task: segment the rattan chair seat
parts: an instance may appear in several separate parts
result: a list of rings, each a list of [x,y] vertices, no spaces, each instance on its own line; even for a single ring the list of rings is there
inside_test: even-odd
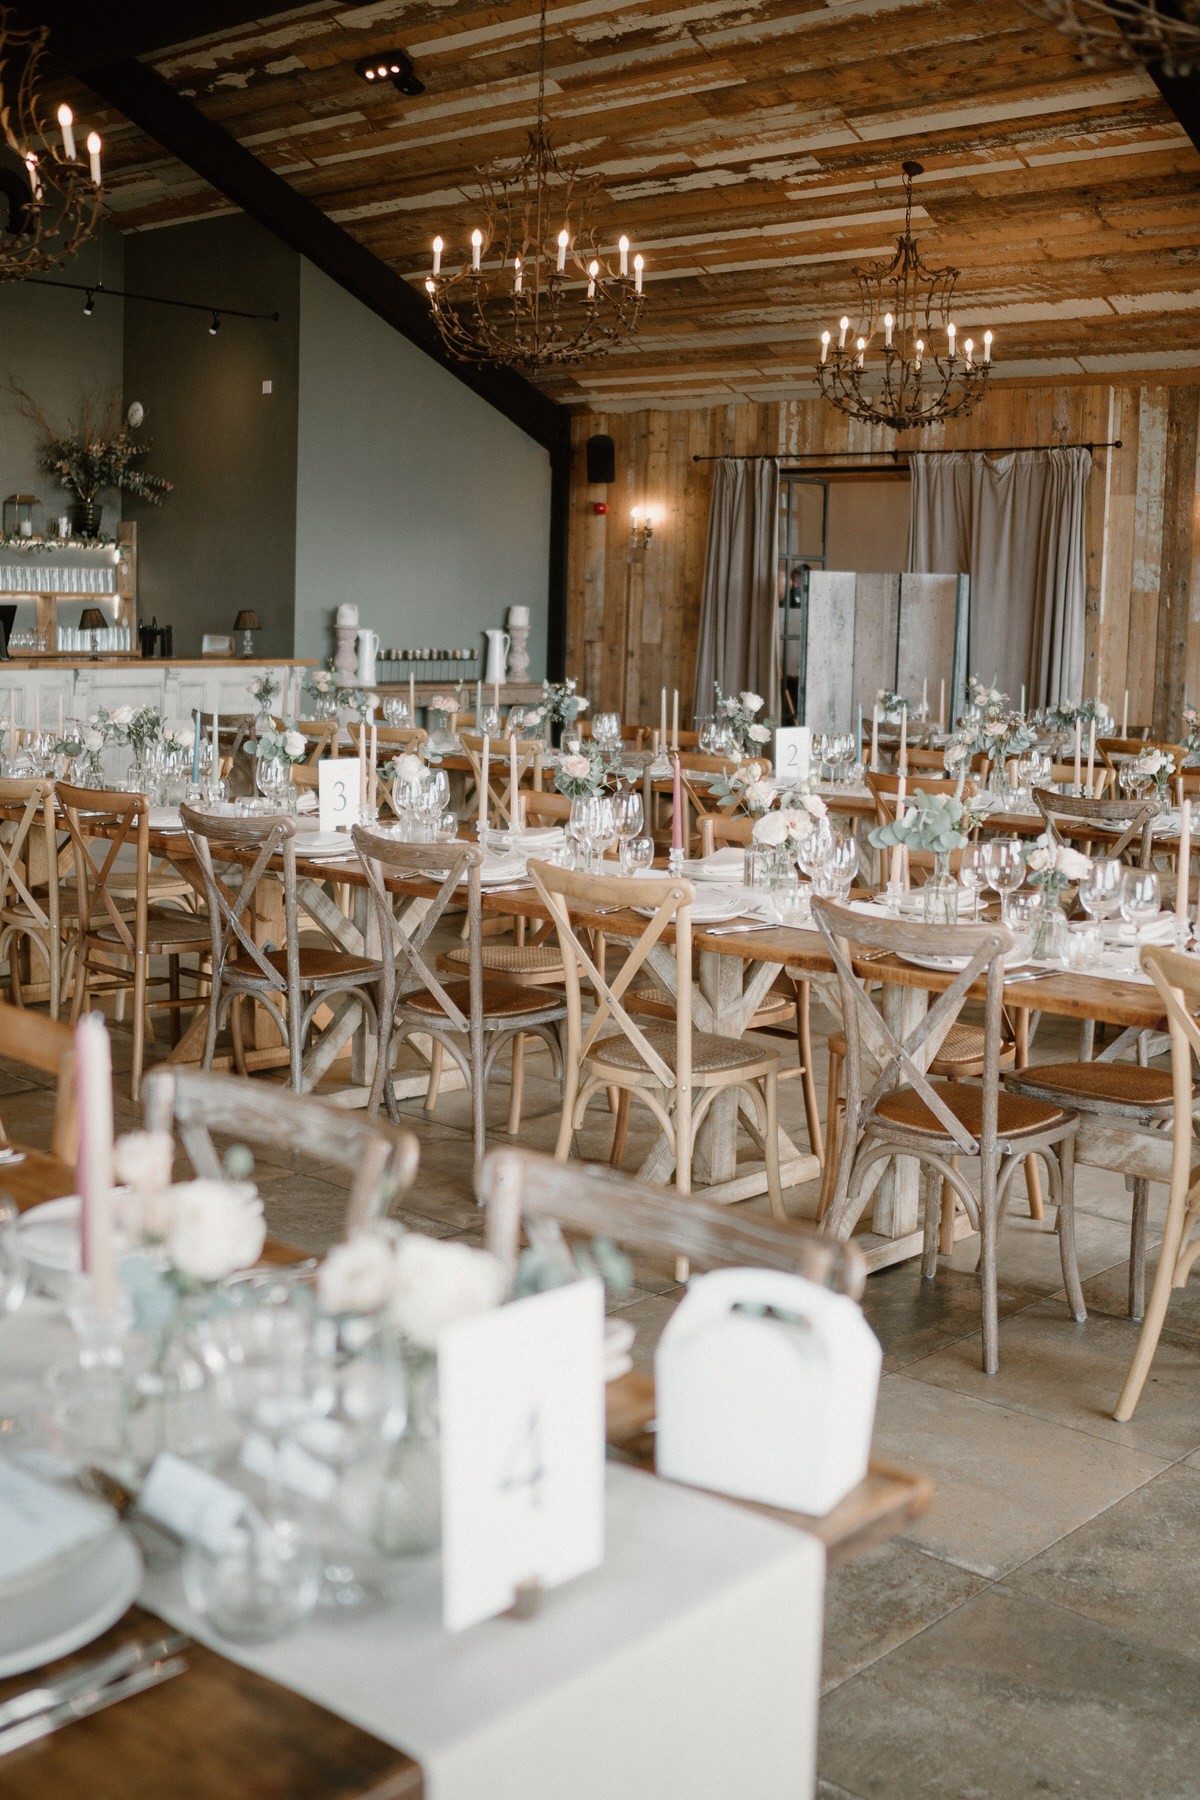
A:
[[[174,914],[151,914],[147,920],[146,948],[153,950],[169,945],[175,954],[189,949],[204,953],[211,948],[211,935],[207,919],[188,913],[179,912]],[[125,940],[114,923],[105,925],[92,925],[91,937],[119,949],[125,949]]]
[[[949,1030],[929,1068],[929,1072],[936,1076],[981,1074],[983,1068],[985,1039],[982,1028],[969,1024],[955,1023]],[[844,1061],[847,1053],[844,1033],[836,1031],[829,1033],[828,1046],[831,1055]],[[1015,1044],[1004,1044],[1000,1049],[999,1064],[1002,1069],[1012,1068],[1016,1054]]]
[[[997,1135],[1002,1141],[1040,1134],[1069,1117],[1063,1108],[1049,1102],[1017,1095],[1003,1089],[998,1098]],[[900,1088],[884,1096],[876,1108],[878,1118],[904,1131],[939,1138],[949,1143],[953,1142],[942,1123],[912,1088]],[[976,1138],[982,1127],[983,1088],[961,1083],[939,1082],[933,1084],[940,1099]]]
[[[554,1019],[563,1013],[563,1004],[557,996],[532,988],[485,977],[482,983],[482,1006],[485,1030],[499,1022],[533,1014]],[[425,988],[401,995],[400,1006],[445,1021],[445,1011],[435,994]],[[470,982],[447,983],[445,993],[466,1017],[470,1010]]]
[[[484,945],[481,951],[483,968],[511,974],[543,974],[561,977],[564,968],[561,952],[554,945],[526,946],[506,944]],[[437,964],[439,969],[457,969],[469,965],[470,946],[465,944],[438,957]]]
[[[1006,1079],[1006,1090],[1030,1096],[1062,1100],[1076,1110],[1088,1112],[1147,1112],[1168,1115],[1174,1102],[1171,1072],[1126,1062],[1091,1061],[1036,1065]]]
[[[702,1083],[706,1075],[718,1075],[737,1069],[780,1062],[778,1053],[760,1045],[705,1032],[693,1031],[691,1041],[693,1078]],[[652,1074],[634,1043],[622,1033],[600,1040],[586,1057],[587,1065],[601,1076],[606,1068],[623,1072],[642,1070]],[[644,1034],[647,1042],[670,1069],[675,1069],[676,1027],[649,1027]]]

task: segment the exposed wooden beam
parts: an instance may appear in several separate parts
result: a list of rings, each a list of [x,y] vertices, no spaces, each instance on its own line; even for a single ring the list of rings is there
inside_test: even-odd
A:
[[[429,316],[427,303],[408,283],[176,91],[151,68],[131,59],[89,69],[86,85],[275,235],[306,258],[551,452],[563,442],[569,426],[558,405],[513,371],[460,362],[448,354]]]
[[[178,5],[166,6],[162,0],[115,0],[115,4],[89,10],[80,6],[77,0],[10,0],[11,10],[23,29],[49,28],[48,52],[58,70],[85,79],[90,68],[115,61],[145,56],[191,38],[235,29],[277,16],[302,11],[303,7],[278,5],[277,0],[208,0],[189,15]]]
[[[1167,76],[1161,66],[1147,64],[1147,72],[1194,146],[1200,151],[1200,78],[1195,74],[1184,76]]]

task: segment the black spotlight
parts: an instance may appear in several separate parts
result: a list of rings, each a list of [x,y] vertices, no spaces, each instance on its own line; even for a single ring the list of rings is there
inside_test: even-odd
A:
[[[83,311],[85,315],[90,317],[94,311],[95,301],[94,292],[88,288],[86,295]]]
[[[366,81],[374,85],[390,82],[401,94],[415,96],[425,92],[425,85],[416,74],[411,59],[401,49],[381,52],[359,60],[355,65],[356,72]]]
[[[211,322],[209,328],[209,334],[214,336],[218,332],[220,325],[220,319],[215,309],[212,314]]]

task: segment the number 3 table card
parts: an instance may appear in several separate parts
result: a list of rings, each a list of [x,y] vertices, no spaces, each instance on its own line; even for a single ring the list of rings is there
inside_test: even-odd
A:
[[[599,1565],[603,1559],[604,1434],[603,1287],[589,1279],[509,1304],[450,1326],[438,1337],[443,1527],[443,1623],[454,1632],[510,1609],[519,1584],[556,1585]]]
[[[318,826],[320,831],[347,830],[358,820],[360,800],[361,765],[359,757],[322,758],[318,763]]]

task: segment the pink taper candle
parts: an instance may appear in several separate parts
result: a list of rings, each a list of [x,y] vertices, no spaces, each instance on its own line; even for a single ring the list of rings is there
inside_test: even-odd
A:
[[[117,1300],[117,1270],[113,1227],[112,1192],[113,1107],[110,1039],[103,1015],[94,1012],[84,1015],[75,1030],[75,1081],[79,1134],[76,1176],[80,1200],[81,1264],[91,1278],[93,1304],[98,1308],[110,1310]]]
[[[1181,821],[1176,876],[1176,902],[1175,906],[1176,920],[1186,933],[1189,915],[1190,862],[1191,856],[1191,799],[1184,799],[1181,810]]]
[[[893,847],[891,860],[890,885],[897,888],[902,884],[904,876],[904,847],[898,844]],[[905,810],[906,778],[903,771],[900,776],[897,794],[895,818],[898,825],[901,821]]]
[[[672,830],[672,850],[684,850],[684,838],[683,801],[681,769],[679,757],[677,753],[673,759],[673,807]]]

